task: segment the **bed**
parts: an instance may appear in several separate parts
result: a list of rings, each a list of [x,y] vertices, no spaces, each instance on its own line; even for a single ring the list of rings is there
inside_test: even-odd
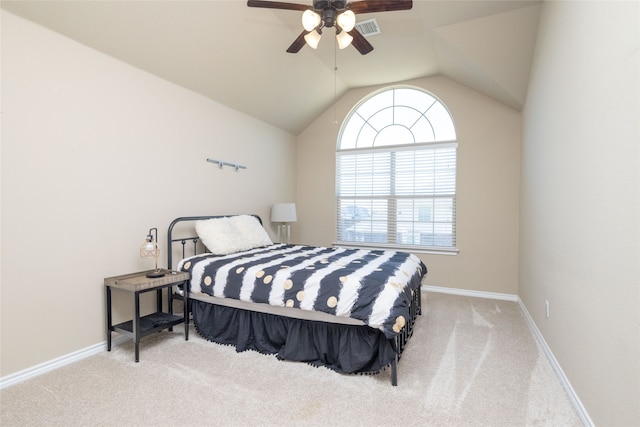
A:
[[[190,314],[197,332],[207,340],[235,347],[236,351],[254,350],[264,354],[273,354],[281,360],[298,361],[327,368],[343,374],[376,374],[387,368],[391,368],[391,383],[397,386],[397,368],[403,351],[412,335],[416,318],[421,312],[421,283],[427,271],[426,266],[414,255],[404,252],[272,243],[257,215],[227,215],[181,217],[173,220],[168,229],[168,268],[190,273],[188,293]],[[184,289],[174,288],[174,297],[182,300]]]

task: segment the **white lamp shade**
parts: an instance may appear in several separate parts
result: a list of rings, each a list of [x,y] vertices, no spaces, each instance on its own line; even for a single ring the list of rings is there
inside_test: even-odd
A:
[[[304,38],[307,44],[314,49],[317,49],[319,42],[321,38],[321,34],[314,30],[305,35]]]
[[[306,31],[311,31],[317,27],[321,23],[321,19],[320,15],[309,9],[306,9],[302,16],[302,22],[303,26]],[[355,15],[354,18],[355,21]]]
[[[294,203],[277,203],[272,206],[271,213],[271,222],[295,222],[297,219],[296,212],[296,208]]]
[[[338,44],[339,49],[343,49],[350,45],[353,39],[353,37],[349,34],[343,30],[344,31],[342,31],[336,35],[336,37]]]
[[[337,19],[337,23],[339,27],[343,30],[347,32],[352,31],[355,26],[356,19],[353,11],[348,10],[338,15]]]

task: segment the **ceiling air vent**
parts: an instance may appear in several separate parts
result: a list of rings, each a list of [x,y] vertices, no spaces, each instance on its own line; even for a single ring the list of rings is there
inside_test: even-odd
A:
[[[355,24],[355,28],[365,37],[373,35],[381,34],[380,28],[377,23],[376,19],[371,19],[359,22]]]

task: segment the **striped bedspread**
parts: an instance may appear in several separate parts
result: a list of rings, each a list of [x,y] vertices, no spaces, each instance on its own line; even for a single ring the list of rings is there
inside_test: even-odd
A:
[[[178,265],[178,270],[191,272],[190,292],[195,293],[204,293],[212,296],[237,299],[245,301],[319,311],[360,320],[372,328],[380,329],[388,338],[392,338],[404,328],[409,312],[411,298],[427,271],[425,265],[414,255],[408,253],[382,250],[370,250],[276,244],[269,246],[227,255],[202,254],[183,259]]]

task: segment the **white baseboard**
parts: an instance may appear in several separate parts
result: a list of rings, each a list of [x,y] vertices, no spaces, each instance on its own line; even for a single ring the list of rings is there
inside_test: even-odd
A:
[[[80,360],[94,355],[106,350],[107,345],[106,341],[102,342],[57,358],[1,378],[0,379],[0,390],[35,377]],[[123,335],[113,336],[112,345],[117,345],[131,338]]]
[[[556,374],[569,397],[581,420],[586,427],[595,427],[595,425],[588,414],[577,394],[573,388],[554,355],[524,304],[519,297],[517,301],[520,307],[528,321],[530,327],[535,337],[542,348]]]
[[[492,292],[480,291],[469,290],[453,288],[442,287],[427,285],[422,285],[422,289],[429,292],[445,293],[450,294],[482,298],[505,300],[517,302],[518,300],[518,296],[513,294],[496,293]]]

